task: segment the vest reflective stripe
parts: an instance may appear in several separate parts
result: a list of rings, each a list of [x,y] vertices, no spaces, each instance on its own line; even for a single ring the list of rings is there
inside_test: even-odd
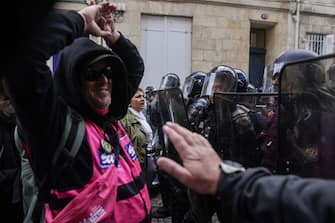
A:
[[[135,195],[139,192],[139,190],[143,189],[145,185],[144,175],[142,171],[141,175],[133,179],[135,180],[131,182],[130,183],[119,186],[117,192],[117,201],[124,200],[122,199],[127,199]]]

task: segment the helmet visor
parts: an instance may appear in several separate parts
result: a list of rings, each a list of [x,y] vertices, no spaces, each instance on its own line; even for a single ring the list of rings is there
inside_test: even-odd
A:
[[[201,95],[204,96],[213,96],[214,93],[233,92],[237,91],[236,90],[237,82],[236,76],[235,78],[230,71],[222,71],[218,72],[213,72],[208,75],[205,80]]]
[[[180,83],[178,77],[175,75],[167,75],[163,77],[161,81],[159,89],[161,90],[169,88],[172,88],[179,87]]]

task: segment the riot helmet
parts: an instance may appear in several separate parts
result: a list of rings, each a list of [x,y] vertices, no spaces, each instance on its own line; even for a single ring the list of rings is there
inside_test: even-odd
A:
[[[162,77],[159,88],[161,90],[171,88],[180,87],[180,79],[178,75],[174,73],[167,73]]]
[[[238,77],[238,81],[237,90],[235,91],[240,92],[247,92],[248,88],[248,84],[249,84],[248,78],[246,73],[240,69],[236,68],[234,68],[235,71]]]
[[[146,94],[150,93],[155,90],[153,86],[148,86],[145,88],[145,92]]]
[[[204,81],[206,77],[206,73],[201,71],[197,71],[192,73],[188,76],[185,79],[183,87],[183,95],[185,99],[194,98],[195,98],[198,96],[200,96]]]
[[[153,99],[156,89],[152,86],[147,86],[145,89],[145,93],[146,103],[151,103],[151,102]]]
[[[237,75],[232,67],[225,65],[220,65],[215,67],[208,73],[206,78],[205,79],[202,91],[201,96],[209,96],[211,99],[214,93],[232,92],[236,92],[237,87],[238,79]]]
[[[273,64],[266,66],[265,71],[265,79],[263,87],[265,91],[274,92],[278,92],[279,75],[285,64],[298,61],[315,58],[319,55],[311,50],[301,49],[291,49],[284,51],[278,55]],[[298,80],[295,81],[298,86],[305,84],[307,80],[312,84],[318,84],[324,81],[324,76],[318,74],[317,70],[313,69],[313,64],[312,64],[307,66],[305,65],[301,66],[300,73],[304,75],[305,83]],[[308,67],[310,67],[312,71],[308,72]],[[295,76],[297,75],[292,75]]]
[[[313,51],[304,49],[290,49],[285,51],[284,51],[278,55],[274,62],[274,64],[277,64],[277,68],[280,68],[278,69],[273,70],[279,72],[280,72],[281,69],[283,64],[295,61],[299,61],[311,58],[317,57],[319,55]],[[274,75],[278,74],[275,71]],[[279,65],[282,64],[281,66]]]
[[[253,85],[250,83],[248,83],[247,88],[247,92],[254,93],[258,92],[257,91],[257,88]]]
[[[290,74],[284,76],[282,83],[282,87],[284,91],[294,89],[305,88],[309,86],[317,86],[324,82],[325,80],[324,72],[322,66],[316,62],[312,62],[310,63],[306,62],[298,66],[295,66],[296,70],[290,69]],[[319,55],[314,52],[309,50],[303,49],[291,49],[283,52],[275,59],[273,67],[272,76],[272,82],[275,87],[279,87],[278,86],[279,75],[284,65],[288,63],[314,58]]]

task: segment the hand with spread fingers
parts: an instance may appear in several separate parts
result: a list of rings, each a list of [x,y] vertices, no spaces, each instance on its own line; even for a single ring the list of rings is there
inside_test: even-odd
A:
[[[101,36],[104,37],[110,35],[111,31],[107,29],[106,28],[106,27],[110,20],[112,16],[112,12],[116,9],[116,5],[108,2],[100,2],[102,3],[92,5],[84,8],[78,12],[83,18],[85,22],[85,31],[90,34],[97,36]]]
[[[164,132],[168,137],[174,146],[180,157],[184,165],[182,166],[170,159],[163,157],[159,158],[157,161],[158,166],[171,175],[190,188],[198,192],[205,194],[215,194],[220,174],[219,166],[222,161],[207,140],[202,136],[196,133],[193,133],[179,125],[168,121],[163,128]]]

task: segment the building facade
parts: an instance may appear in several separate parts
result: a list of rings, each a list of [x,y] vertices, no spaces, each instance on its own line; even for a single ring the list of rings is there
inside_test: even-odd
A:
[[[334,37],[335,33],[335,0],[298,0],[294,1],[284,0],[186,0],[115,0],[118,6],[118,13],[116,19],[118,29],[128,37],[138,46],[145,62],[145,74],[140,87],[153,86],[158,89],[161,76],[170,72],[178,74],[183,82],[186,76],[195,71],[209,72],[216,65],[227,65],[239,68],[249,74],[250,81],[258,88],[262,87],[264,68],[273,62],[277,55],[284,50],[291,48],[309,48],[320,54],[327,54],[335,51]],[[88,3],[83,0],[64,0],[57,3],[56,8],[67,10],[78,10]]]

